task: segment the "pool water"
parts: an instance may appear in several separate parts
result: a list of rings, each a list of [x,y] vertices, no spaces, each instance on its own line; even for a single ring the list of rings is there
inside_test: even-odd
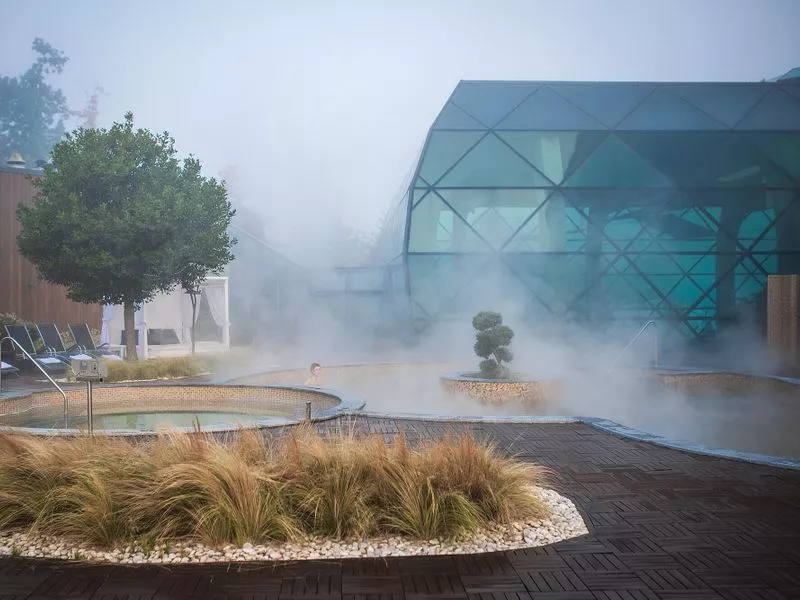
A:
[[[224,427],[253,426],[257,423],[281,423],[287,420],[287,413],[263,411],[256,414],[228,412],[200,411],[186,411],[184,412],[152,412],[144,413],[136,412],[96,415],[93,419],[93,428],[100,430],[121,430],[154,431],[175,428],[192,428],[198,424],[204,429],[211,426]],[[70,417],[69,422],[69,428],[85,429],[87,425],[87,419],[83,417]],[[54,422],[32,422],[25,425],[27,427],[62,427],[64,422]]]

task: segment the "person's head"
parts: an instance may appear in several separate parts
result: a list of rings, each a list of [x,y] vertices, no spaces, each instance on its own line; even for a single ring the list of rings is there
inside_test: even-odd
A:
[[[311,364],[310,371],[313,377],[314,376],[319,376],[319,375],[321,371],[321,366],[320,364],[315,362]]]

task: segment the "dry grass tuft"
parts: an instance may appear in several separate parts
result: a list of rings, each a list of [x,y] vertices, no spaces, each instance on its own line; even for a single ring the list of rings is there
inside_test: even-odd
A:
[[[27,529],[107,546],[196,539],[212,545],[255,543],[312,536],[347,538],[396,533],[423,539],[450,538],[473,532],[485,524],[545,517],[547,509],[530,488],[541,484],[546,474],[542,468],[502,456],[493,445],[479,442],[469,435],[451,435],[412,448],[401,433],[389,446],[381,436],[360,438],[352,434],[322,437],[309,427],[297,427],[284,437],[266,441],[258,431],[242,431],[228,444],[202,434],[164,434],[148,444],[133,445],[121,438],[48,439],[0,434],[0,529]]]
[[[106,361],[108,368],[108,376],[105,380],[109,382],[132,381],[140,381],[160,379],[167,379],[196,376],[209,371],[212,367],[209,359],[197,356],[181,356],[179,357],[165,357],[134,361],[128,361],[110,360]]]

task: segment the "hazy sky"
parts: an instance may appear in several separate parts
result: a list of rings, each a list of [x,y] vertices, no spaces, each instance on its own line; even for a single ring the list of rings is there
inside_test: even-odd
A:
[[[172,133],[181,152],[197,154],[212,174],[235,164],[244,201],[269,217],[268,235],[283,249],[302,234],[302,223],[309,223],[305,236],[316,236],[337,211],[347,226],[369,231],[388,207],[438,111],[459,79],[662,80],[758,80],[778,75],[800,64],[800,0],[449,0],[347,1],[143,0],[125,2],[114,0],[0,0],[3,24],[0,42],[0,73],[11,75],[22,71],[32,62],[31,41],[38,35],[66,53],[71,59],[62,75],[52,79],[78,108],[99,84],[107,93],[101,100],[101,124],[106,125],[132,109],[139,125]]]

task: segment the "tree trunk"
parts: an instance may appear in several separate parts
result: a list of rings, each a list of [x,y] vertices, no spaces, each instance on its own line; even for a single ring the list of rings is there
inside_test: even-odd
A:
[[[126,360],[138,360],[137,347],[135,335],[135,326],[134,322],[135,306],[132,302],[124,302],[124,326],[126,334]]]
[[[190,329],[191,341],[191,351],[194,356],[195,352],[195,326],[196,320],[197,298],[197,293],[189,293],[192,306],[192,320]]]

